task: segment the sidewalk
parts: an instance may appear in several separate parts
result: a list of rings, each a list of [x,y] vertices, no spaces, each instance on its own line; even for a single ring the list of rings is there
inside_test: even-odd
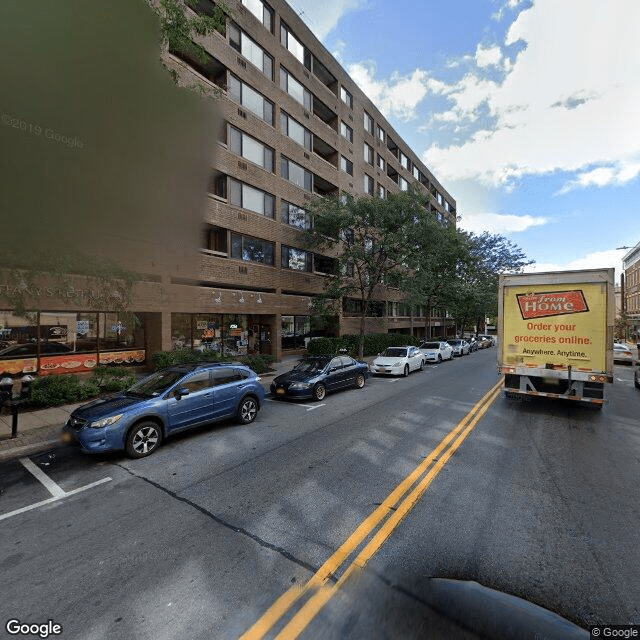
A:
[[[56,446],[59,442],[59,435],[71,412],[84,402],[39,410],[22,412],[18,416],[18,434],[16,438],[11,438],[12,417],[6,408],[0,412],[0,461],[32,454]],[[272,371],[260,374],[261,382],[267,392],[274,377],[291,369],[302,356],[286,356],[281,362],[271,364]]]

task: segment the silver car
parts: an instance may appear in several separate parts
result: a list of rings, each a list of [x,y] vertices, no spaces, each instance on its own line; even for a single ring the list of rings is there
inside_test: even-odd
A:
[[[623,362],[629,364],[633,364],[635,358],[633,352],[633,350],[630,346],[623,343],[614,343],[614,362]]]
[[[452,347],[454,356],[462,356],[470,354],[470,345],[466,340],[458,339],[448,340],[448,344]]]
[[[453,349],[450,344],[444,341],[431,341],[422,343],[419,347],[427,362],[435,362],[439,363],[445,360],[453,360]]]

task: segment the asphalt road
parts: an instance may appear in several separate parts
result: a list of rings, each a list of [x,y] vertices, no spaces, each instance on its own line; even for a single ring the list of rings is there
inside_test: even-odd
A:
[[[583,627],[601,623],[640,623],[640,552],[638,547],[640,460],[640,393],[633,386],[631,368],[616,365],[616,382],[609,390],[609,403],[602,411],[546,401],[521,402],[498,396],[492,403],[477,404],[498,381],[493,348],[401,378],[373,378],[364,387],[327,396],[322,403],[268,401],[253,425],[221,424],[171,439],[154,456],[133,462],[118,454],[90,458],[68,447],[0,465],[0,567],[4,587],[0,603],[2,629],[9,618],[30,624],[52,621],[62,626],[61,638],[237,638],[249,630],[270,638],[295,627],[302,638],[477,638],[450,618],[473,628],[475,613],[456,606],[463,598],[439,597],[439,578],[474,581],[538,604]],[[411,483],[394,503],[388,497],[420,465],[426,465],[425,490],[411,502],[410,495],[418,485]],[[464,421],[443,450],[436,447]],[[264,615],[267,611],[276,621],[267,633]],[[464,419],[475,409],[479,414],[476,423]],[[382,514],[380,522],[370,527],[372,514]],[[347,548],[357,530],[362,540]]]

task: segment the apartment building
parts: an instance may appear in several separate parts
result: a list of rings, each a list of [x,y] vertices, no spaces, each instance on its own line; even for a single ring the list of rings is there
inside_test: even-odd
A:
[[[235,355],[256,351],[276,356],[303,348],[309,336],[319,334],[311,316],[311,298],[324,289],[327,276],[334,268],[334,258],[303,247],[301,232],[310,222],[306,209],[312,198],[349,192],[355,196],[385,196],[415,184],[430,196],[431,208],[442,224],[456,225],[456,202],[288,4],[281,0],[229,0],[232,13],[224,35],[217,32],[197,40],[208,52],[204,61],[177,51],[165,50],[163,60],[181,86],[199,86],[215,99],[222,121],[212,163],[196,273],[153,273],[154,256],[166,251],[162,246],[146,248],[145,280],[133,286],[132,314],[97,312],[87,304],[87,296],[75,295],[84,286],[80,280],[73,291],[45,293],[39,300],[40,313],[28,325],[9,310],[0,311],[0,339],[11,345],[29,340],[39,342],[38,360],[12,364],[15,370],[81,371],[103,362],[141,362],[154,351],[178,347],[207,348]],[[421,336],[448,334],[445,312],[433,310],[429,319],[421,309],[412,314],[398,291],[388,290],[379,301],[366,331],[412,332]],[[346,300],[334,326],[321,330],[335,335],[358,332],[358,300]],[[43,343],[65,344],[71,354],[44,354]],[[211,0],[199,0],[196,13],[211,13],[215,5]],[[89,355],[80,359],[74,355],[83,349]]]
[[[622,307],[628,318],[630,336],[640,341],[640,242],[628,252],[623,258],[623,276],[624,282]]]

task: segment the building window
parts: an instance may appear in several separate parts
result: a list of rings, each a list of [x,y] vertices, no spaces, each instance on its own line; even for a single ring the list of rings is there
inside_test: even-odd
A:
[[[365,142],[364,145],[364,159],[368,164],[373,165],[374,161],[374,152],[373,147],[372,147]]]
[[[348,277],[354,277],[355,269],[354,271],[354,266],[353,262],[349,261],[348,261],[343,264],[343,274]]]
[[[399,155],[400,163],[402,167],[408,170],[409,168],[409,158],[401,151],[400,150]]]
[[[344,172],[350,175],[353,175],[353,163],[349,160],[343,156],[341,156],[340,159],[340,169]]]
[[[371,134],[373,134],[374,130],[374,122],[372,117],[365,111],[364,114],[364,126],[365,130]]]
[[[232,258],[271,265],[274,266],[274,244],[263,240],[247,236],[232,233],[231,237],[232,251]]]
[[[284,22],[281,21],[281,43],[288,51],[306,67],[309,69],[311,68],[311,57],[310,53],[298,39]]]
[[[340,123],[340,131],[341,135],[351,143],[353,142],[353,129],[348,125],[342,121]]]
[[[386,162],[384,158],[380,155],[378,155],[377,158],[377,166],[380,170],[384,171],[386,167]]]
[[[215,226],[207,226],[204,231],[204,244],[203,248],[211,252],[221,255],[227,256],[227,230],[223,228]]]
[[[311,229],[311,216],[306,210],[298,206],[282,200],[281,209],[281,221],[284,223],[297,228],[305,230]]]
[[[301,166],[284,156],[281,156],[281,173],[282,177],[302,188],[310,192],[313,190],[313,177],[312,173],[308,171]]]
[[[305,109],[312,110],[312,94],[299,82],[282,66],[280,69],[280,86],[282,90],[286,92],[303,106]]]
[[[229,149],[234,153],[262,167],[270,172],[274,172],[274,150],[264,145],[233,126],[229,126]]]
[[[437,191],[436,196],[438,204],[442,205],[443,201],[443,199],[442,195],[438,192]]]
[[[281,268],[310,272],[312,271],[312,254],[306,251],[299,249],[282,245],[281,260]]]
[[[420,170],[414,165],[413,166],[412,171],[414,178],[418,181],[422,182]]]
[[[407,191],[409,187],[409,185],[408,181],[401,176],[399,176],[399,187],[401,191]]]
[[[265,216],[274,219],[275,200],[274,196],[256,188],[229,177],[229,203]]]
[[[386,198],[386,190],[384,186],[380,184],[378,184],[378,196],[382,199]]]
[[[234,76],[230,74],[228,92],[231,98],[244,107],[272,126],[274,126],[274,106],[272,102],[267,99],[248,85]]]
[[[247,7],[252,14],[271,32],[273,32],[274,12],[272,8],[266,3],[261,0],[242,0],[242,4]]]
[[[373,195],[374,189],[374,181],[372,177],[365,173],[363,179],[363,184],[364,192],[369,195]]]
[[[385,138],[385,132],[379,125],[377,128],[377,136],[380,141],[384,142]]]
[[[314,254],[314,271],[318,273],[327,274],[331,275],[336,273],[337,262],[335,258],[332,258],[318,254]]]
[[[285,112],[281,110],[281,128],[283,133],[308,150],[313,150],[313,144],[312,133]]]
[[[232,22],[229,26],[229,41],[231,46],[239,52],[256,67],[263,72],[266,77],[273,80],[273,58],[267,53],[252,39],[235,24]]]
[[[343,86],[341,86],[340,91],[340,95],[341,99],[349,108],[353,108],[353,97],[351,93]]]

